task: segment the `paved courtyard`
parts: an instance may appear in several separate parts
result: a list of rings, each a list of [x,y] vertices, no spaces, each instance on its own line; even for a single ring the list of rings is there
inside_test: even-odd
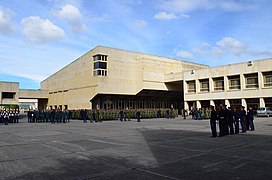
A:
[[[67,124],[50,124],[43,123],[29,124],[25,118],[18,124],[13,124],[6,126],[0,124],[0,179],[77,179],[114,179],[118,180],[125,179],[150,179],[154,180],[163,179],[272,179],[272,118],[259,118],[255,119],[256,130],[242,134],[216,138],[211,138],[209,120],[195,120],[178,118],[174,119],[148,119],[138,123],[134,120],[127,122],[111,121],[100,123],[85,123],[75,120]]]

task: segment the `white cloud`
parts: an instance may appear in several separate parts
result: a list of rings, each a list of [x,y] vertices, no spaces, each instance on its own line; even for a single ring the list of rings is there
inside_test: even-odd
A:
[[[200,48],[193,48],[192,51],[196,53],[204,55],[209,53],[207,51]]]
[[[67,4],[60,8],[60,10],[55,14],[60,18],[66,20],[70,25],[73,31],[78,33],[83,31],[87,28],[86,27],[83,23],[83,18],[79,10],[76,6],[69,4]]]
[[[221,0],[162,0],[160,4],[160,8],[169,11],[185,13],[188,13],[199,9],[203,9],[207,10],[212,9],[216,9],[228,11],[240,11],[254,8],[256,5],[250,2],[242,3],[237,2],[233,0],[227,0],[229,1]]]
[[[193,54],[187,51],[181,50],[177,51],[176,52],[176,56],[179,57],[191,59],[194,58]]]
[[[219,47],[217,48],[219,48],[223,51],[228,51],[233,53],[237,55],[239,55],[239,54],[244,52],[247,51],[247,47],[244,44],[237,40],[231,37],[225,37],[223,38],[215,44]]]
[[[0,6],[0,33],[5,34],[9,34],[13,32],[14,31],[14,27],[13,29],[11,19],[13,17],[15,13],[11,11],[8,9],[6,9]]]
[[[138,29],[144,28],[147,24],[148,23],[144,20],[138,20],[134,23],[134,27]]]
[[[29,42],[39,44],[45,43],[63,38],[65,34],[63,30],[59,27],[51,22],[50,20],[46,19],[41,19],[40,17],[36,16],[30,16],[21,20],[21,24],[22,23],[24,27],[23,32],[24,34],[27,38]]]
[[[164,12],[160,12],[154,15],[154,18],[160,20],[170,20],[177,19],[177,16],[176,15],[172,13],[168,13],[163,11]]]

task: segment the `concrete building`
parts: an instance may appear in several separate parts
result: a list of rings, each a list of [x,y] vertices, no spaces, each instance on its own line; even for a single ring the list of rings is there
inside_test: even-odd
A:
[[[140,53],[101,46],[96,47],[48,78],[41,82],[41,89],[49,91],[49,96],[48,105],[51,109],[56,107],[73,109],[90,108],[94,108],[98,107],[102,109],[123,109],[127,107],[135,109],[142,108],[168,108],[172,103],[175,108],[182,108],[183,102],[182,84],[175,82],[165,82],[165,74],[175,73],[192,69],[202,69],[209,66],[162,57]]]
[[[44,109],[48,107],[53,109],[59,107],[62,109],[86,109],[99,107],[101,109],[123,109],[127,107],[131,109],[148,108],[169,108],[172,104],[175,108],[188,110],[215,105],[224,104],[228,106],[238,106],[242,105],[246,107],[251,106],[255,109],[258,107],[272,107],[272,59],[260,60],[209,68],[211,67],[205,65],[135,52],[100,46],[98,46],[93,49],[41,82],[41,90],[19,90],[19,83],[9,83],[4,82],[0,83],[1,103],[22,103],[33,102],[40,109]]]
[[[233,64],[217,67],[187,71],[181,73],[173,74],[167,79],[172,80],[182,79],[184,83],[183,91],[184,95],[184,103],[185,109],[207,107],[210,105],[216,105],[223,104],[229,106],[245,106],[246,109],[250,105],[253,109],[257,109],[259,107],[272,107],[272,59],[264,59],[266,60],[250,61],[237,64]]]

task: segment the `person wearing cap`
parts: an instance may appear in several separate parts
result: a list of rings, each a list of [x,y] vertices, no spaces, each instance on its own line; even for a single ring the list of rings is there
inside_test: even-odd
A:
[[[210,124],[212,133],[212,137],[217,137],[216,122],[218,120],[218,116],[216,110],[215,112],[214,106],[211,106],[211,111]]]

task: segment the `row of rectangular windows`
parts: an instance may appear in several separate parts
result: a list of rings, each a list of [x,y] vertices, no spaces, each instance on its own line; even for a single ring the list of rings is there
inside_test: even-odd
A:
[[[258,88],[259,86],[258,78],[258,74],[256,73],[254,74],[245,75],[245,88]],[[240,76],[238,75],[236,76],[228,76],[229,88],[229,90],[239,90],[241,89],[241,85]],[[214,87],[214,91],[224,91],[224,77],[219,77],[221,78],[211,78],[213,79]],[[264,87],[272,87],[272,72],[265,72],[264,74],[263,72]],[[200,86],[200,92],[209,92],[210,90],[209,83],[209,79],[201,79],[203,80],[199,80]],[[195,80],[191,81],[187,81],[188,93],[195,93],[196,91],[196,87]]]

